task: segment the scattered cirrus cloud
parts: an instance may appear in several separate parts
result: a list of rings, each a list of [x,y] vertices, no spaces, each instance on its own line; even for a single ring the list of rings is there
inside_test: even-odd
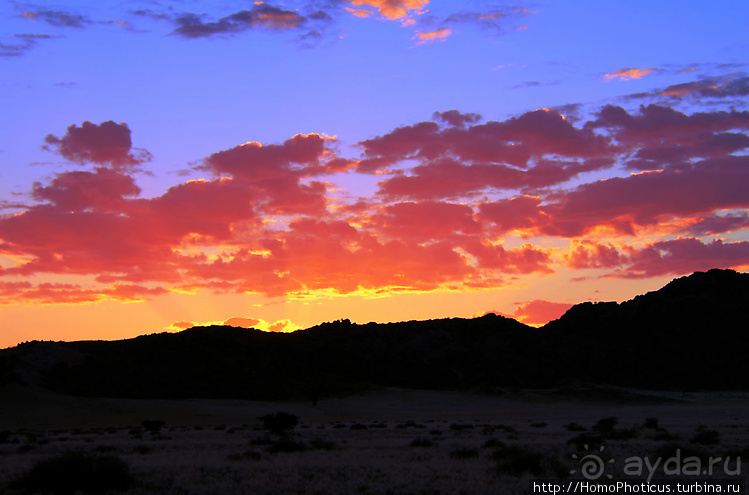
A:
[[[617,79],[624,80],[639,79],[657,70],[653,68],[644,69],[632,68],[628,68],[626,69],[622,69],[609,73],[602,75],[602,78],[609,80]]]
[[[56,27],[63,27],[82,28],[93,22],[82,15],[62,11],[39,9],[35,10],[24,11],[21,15],[23,18],[35,21],[40,21]]]
[[[16,34],[12,36],[18,41],[14,43],[0,43],[0,57],[14,57],[23,55],[37,45],[39,40],[54,38],[54,36],[43,34]]]

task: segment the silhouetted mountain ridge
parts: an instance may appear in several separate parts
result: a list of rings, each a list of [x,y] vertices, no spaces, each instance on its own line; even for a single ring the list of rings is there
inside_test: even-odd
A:
[[[36,383],[55,391],[77,395],[146,398],[181,398],[308,399],[353,393],[379,386],[442,389],[546,388],[581,382],[658,389],[749,389],[749,362],[746,358],[748,321],[749,275],[728,270],[712,270],[677,279],[660,289],[621,303],[582,303],[571,308],[563,316],[539,329],[494,314],[472,319],[449,319],[358,325],[343,319],[289,334],[266,333],[258,330],[217,326],[192,328],[178,333],[153,334],[120,341],[35,342],[0,351],[0,384],[15,381]]]

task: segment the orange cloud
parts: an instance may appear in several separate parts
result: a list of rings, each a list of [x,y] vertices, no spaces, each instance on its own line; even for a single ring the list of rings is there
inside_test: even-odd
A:
[[[357,6],[364,6],[374,8],[382,16],[390,20],[395,20],[402,19],[409,16],[412,12],[419,14],[428,4],[430,0],[351,0],[351,4]]]
[[[428,43],[429,42],[442,41],[446,40],[453,32],[450,28],[445,27],[441,27],[434,31],[428,32],[417,31],[413,39],[417,41],[418,44]]]
[[[657,69],[641,69],[632,68],[628,69],[622,69],[614,72],[610,74],[604,74],[602,77],[609,80],[617,78],[624,80],[638,79],[646,75],[655,71]]]

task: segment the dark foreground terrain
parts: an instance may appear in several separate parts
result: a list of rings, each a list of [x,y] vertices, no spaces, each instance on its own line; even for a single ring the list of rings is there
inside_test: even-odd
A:
[[[345,398],[320,400],[315,406],[308,402],[270,402],[208,399],[167,401],[161,400],[75,398],[32,389],[16,390],[15,404],[1,403],[0,416],[9,420],[0,434],[0,492],[9,493],[246,494],[527,494],[529,480],[545,478],[584,480],[580,459],[592,453],[607,461],[599,476],[623,480],[646,479],[651,472],[645,470],[638,476],[625,470],[633,458],[648,459],[651,464],[677,458],[680,467],[690,457],[692,470],[676,476],[655,468],[652,479],[693,479],[695,461],[703,471],[715,459],[709,478],[745,479],[749,464],[749,395],[735,392],[689,393],[659,392],[596,387],[506,393],[501,396],[455,392],[388,389]],[[279,411],[292,422],[275,426],[266,419]]]

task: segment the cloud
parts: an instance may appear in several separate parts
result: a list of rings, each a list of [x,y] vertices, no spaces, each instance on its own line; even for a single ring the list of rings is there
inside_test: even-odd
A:
[[[486,29],[498,29],[504,26],[508,18],[519,16],[530,15],[536,13],[523,7],[512,7],[495,8],[480,12],[460,12],[449,15],[444,21],[445,24],[462,23],[470,23],[477,24]],[[519,29],[526,29],[528,26],[520,26]]]
[[[326,206],[326,187],[324,183],[312,180],[303,184],[303,180],[328,169],[322,163],[322,158],[332,158],[332,153],[326,147],[327,138],[316,134],[298,134],[279,145],[265,145],[255,142],[250,142],[211,155],[205,159],[202,168],[220,175],[227,174],[245,183],[253,193],[254,198],[267,212],[280,214],[301,213],[313,214],[322,212]],[[346,169],[347,164],[337,164],[331,168]]]
[[[78,163],[95,163],[101,165],[107,165],[117,168],[124,168],[136,166],[150,159],[150,154],[145,151],[133,152],[131,137],[131,132],[126,123],[118,124],[112,121],[107,121],[97,125],[85,120],[80,128],[75,125],[69,126],[65,135],[61,139],[51,134],[46,136],[44,149],[56,152],[66,159]]]
[[[617,79],[624,80],[639,79],[657,70],[652,68],[646,69],[629,68],[627,69],[621,69],[611,73],[604,74],[602,77],[608,80]]]
[[[432,198],[444,193],[446,198],[469,193],[488,187],[515,188],[523,184],[533,187],[540,187],[565,181],[579,173],[606,166],[603,162],[584,162],[589,159],[610,155],[612,151],[610,139],[586,129],[577,128],[556,111],[541,109],[501,122],[442,128],[435,122],[423,122],[410,126],[400,127],[385,135],[361,142],[365,158],[359,170],[368,172],[385,169],[400,161],[415,159],[423,162],[413,169],[415,176],[394,177],[381,183],[382,194],[419,198]],[[452,172],[462,176],[440,180],[437,173]],[[565,158],[554,162],[541,160],[549,154]],[[456,179],[453,195],[447,192],[453,178]],[[443,115],[438,113],[434,119],[445,121]],[[461,119],[457,115],[450,114],[449,119]]]
[[[260,320],[255,318],[233,317],[224,321],[222,325],[237,327],[248,328],[252,328],[260,322]]]
[[[40,34],[15,34],[14,37],[21,41],[17,43],[0,43],[0,57],[10,57],[21,56],[38,44],[38,40],[43,39],[49,39],[54,37],[50,35]]]
[[[493,244],[487,241],[468,241],[463,247],[467,253],[476,258],[478,267],[491,270],[498,270],[504,273],[514,274],[547,273],[554,273],[549,266],[552,260],[550,251],[539,248],[531,244],[525,244],[518,248],[508,249],[499,244]]]
[[[661,220],[707,214],[717,209],[747,208],[749,201],[743,186],[747,182],[749,170],[749,156],[700,161],[695,163],[667,167],[661,171],[641,173],[624,178],[615,178],[581,185],[573,191],[562,195],[557,203],[546,206],[544,210],[553,220],[540,230],[548,235],[560,235],[571,237],[587,234],[598,226],[605,226],[616,232],[633,235],[636,227],[656,224]]]
[[[449,110],[442,112],[435,112],[432,118],[436,121],[440,121],[453,127],[465,128],[467,124],[474,124],[481,120],[481,115],[473,113],[467,113],[463,114],[456,110]]]
[[[32,198],[42,201],[49,201],[61,209],[73,211],[80,211],[91,208],[107,211],[119,211],[123,205],[123,198],[129,196],[136,196],[140,193],[140,189],[132,178],[119,172],[104,168],[97,168],[94,172],[78,171],[62,173],[57,175],[47,187],[37,183],[33,185]]]
[[[424,201],[422,202],[406,202],[393,204],[385,206],[377,213],[369,217],[368,222],[377,232],[394,239],[408,238],[421,241],[433,239],[446,239],[452,237],[460,237],[479,233],[480,225],[473,218],[473,210],[470,206],[443,202]]]
[[[559,303],[542,300],[534,300],[524,303],[516,303],[516,308],[514,313],[510,314],[497,313],[514,319],[527,325],[538,326],[543,325],[553,320],[560,318],[572,305],[567,303]]]
[[[361,158],[338,157],[334,139],[318,133],[298,134],[278,144],[247,143],[211,153],[191,172],[202,171],[208,178],[176,183],[162,194],[143,199],[135,177],[140,160],[132,147],[129,127],[111,121],[70,127],[63,137],[48,136],[46,146],[71,162],[94,164],[89,169],[64,171],[32,186],[27,204],[8,205],[0,217],[1,297],[5,301],[29,300],[44,303],[147,299],[170,291],[260,294],[289,297],[496,288],[521,275],[553,273],[560,265],[573,270],[595,270],[613,277],[641,278],[719,266],[733,268],[746,265],[747,242],[736,242],[724,234],[747,228],[748,137],[749,113],[736,111],[683,113],[652,104],[635,112],[609,105],[585,121],[571,122],[557,111],[538,110],[501,121],[482,122],[479,115],[450,110],[433,114],[433,120],[401,127],[361,143]],[[382,173],[375,197],[348,199],[344,186],[352,174]],[[35,281],[50,276],[75,278],[77,284],[41,285]],[[700,234],[721,238],[708,244],[696,238]],[[616,173],[603,180],[597,172],[609,168]],[[569,240],[569,248],[560,248],[560,238]],[[19,276],[29,281],[18,286]]]
[[[143,286],[127,284],[117,284],[107,287],[91,289],[77,284],[53,283],[39,283],[35,285],[27,282],[0,282],[0,305],[22,303],[55,304],[79,304],[100,302],[106,300],[114,300],[120,302],[134,302],[143,301],[152,297],[164,294],[168,291],[162,288],[151,289]]]
[[[614,268],[605,276],[615,278],[628,278],[633,279],[646,278],[664,275],[682,275],[697,271],[704,271],[714,268],[728,268],[739,269],[749,267],[749,241],[726,242],[716,239],[707,243],[695,238],[679,238],[671,240],[664,240],[652,243],[640,248],[625,246],[617,248],[609,244],[605,245],[588,242],[578,244],[568,261],[572,268]]]
[[[42,21],[57,27],[64,27],[83,28],[86,24],[90,24],[91,21],[82,16],[62,11],[50,10],[38,10],[34,11],[26,11],[21,16],[25,19]]]
[[[749,95],[749,77],[743,76],[730,75],[720,77],[706,78],[696,81],[670,86],[658,92],[659,95],[677,99],[689,96],[697,98],[719,98],[742,97]]]
[[[419,44],[421,44],[438,41],[444,41],[451,35],[453,31],[449,28],[445,27],[441,27],[433,31],[417,31],[413,39]]]
[[[408,17],[413,14],[419,14],[429,4],[429,0],[350,0],[351,4],[358,7],[368,7],[371,9],[375,9],[378,14],[390,20],[400,20]],[[373,10],[365,9],[346,9],[354,15],[361,17],[369,16],[369,12],[375,13]]]
[[[266,29],[280,31],[294,30],[306,27],[307,23],[316,21],[329,22],[330,16],[322,11],[316,11],[307,16],[303,15],[296,11],[287,10],[264,3],[257,3],[249,10],[242,10],[214,21],[204,21],[201,16],[191,13],[187,13],[176,16],[172,20],[178,27],[171,33],[187,39],[204,38],[219,35],[233,34],[253,29]],[[159,19],[166,18],[162,15],[155,15],[149,11],[136,11],[136,14]]]

